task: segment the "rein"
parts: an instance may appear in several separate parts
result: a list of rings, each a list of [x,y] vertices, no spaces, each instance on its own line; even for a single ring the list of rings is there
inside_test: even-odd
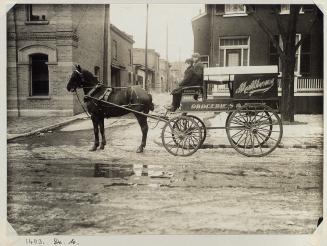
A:
[[[92,118],[91,117],[88,113],[86,109],[84,107],[80,99],[76,90],[75,89],[75,94],[77,98],[80,105],[87,116],[88,118]]]

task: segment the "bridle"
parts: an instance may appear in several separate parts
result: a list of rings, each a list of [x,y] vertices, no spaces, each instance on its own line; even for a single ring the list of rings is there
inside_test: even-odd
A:
[[[74,89],[74,92],[77,98],[80,105],[87,116],[87,117],[91,118],[91,117],[88,113],[81,101],[78,94],[76,89],[79,87],[80,88],[86,88],[88,87],[83,87],[84,81],[85,83],[85,78],[82,72],[81,72],[76,69],[72,72],[75,72],[80,76],[81,80],[81,82],[79,82],[78,87]]]
[[[84,84],[86,80],[85,79],[84,74],[76,69],[73,71],[76,72],[79,76],[81,80],[81,81],[78,82],[78,87],[81,88],[86,88],[82,86],[84,85],[82,84]]]

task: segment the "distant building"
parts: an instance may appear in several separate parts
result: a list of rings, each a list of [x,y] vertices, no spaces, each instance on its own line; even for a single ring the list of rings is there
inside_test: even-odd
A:
[[[207,4],[205,13],[193,18],[192,23],[194,38],[194,51],[202,54],[202,61],[212,67],[218,66],[222,67],[227,66],[249,66],[272,65],[280,65],[278,54],[272,43],[266,34],[246,11],[246,6],[241,4]],[[297,28],[297,40],[307,37],[296,53],[295,80],[295,95],[296,111],[299,113],[322,113],[323,97],[323,21],[321,17],[309,33],[309,23],[313,11],[314,5],[304,5],[300,11]],[[281,43],[280,33],[278,31],[271,5],[255,5],[255,12],[274,33],[276,40]],[[278,5],[280,11],[277,18],[284,19],[290,12],[290,5],[286,4]],[[228,88],[222,88],[222,92],[228,93]]]
[[[153,49],[148,49],[148,57],[147,61],[148,69],[148,80],[145,84],[145,89],[149,91],[155,91],[159,92],[161,91],[161,87],[159,75],[159,59],[160,55]],[[145,49],[138,48],[134,48],[133,51],[133,64],[135,68],[135,77],[136,79],[135,84],[139,84],[142,85],[145,81]]]
[[[110,26],[111,38],[111,49],[112,53],[111,58],[111,85],[115,87],[126,86],[133,84],[133,45],[134,43],[133,36],[127,34],[111,24]]]
[[[160,86],[161,92],[168,92],[169,84],[171,83],[171,79],[170,72],[171,65],[168,61],[164,59],[160,59],[159,62],[160,62],[159,67]]]
[[[168,87],[168,90],[171,91],[178,86],[178,83],[182,81],[184,76],[184,71],[186,70],[187,66],[188,65],[184,62],[171,62],[171,65],[170,72],[172,76],[171,80],[170,78],[170,83]]]
[[[16,4],[7,14],[7,115],[37,116],[44,115],[72,115],[83,111],[75,96],[65,88],[72,73],[72,65],[76,63],[95,74],[101,81],[110,84],[110,63],[111,59],[109,21],[109,5],[101,4],[84,5],[78,4]]]

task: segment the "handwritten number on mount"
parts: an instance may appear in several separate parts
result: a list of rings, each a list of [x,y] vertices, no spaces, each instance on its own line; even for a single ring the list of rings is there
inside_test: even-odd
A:
[[[67,244],[78,245],[78,243],[73,239]]]

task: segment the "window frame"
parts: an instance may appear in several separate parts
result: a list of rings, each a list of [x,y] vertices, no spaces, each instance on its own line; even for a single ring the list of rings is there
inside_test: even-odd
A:
[[[300,45],[297,50],[295,55],[296,63],[294,73],[295,76],[300,77],[301,77],[301,59],[302,49],[302,45]],[[282,74],[282,65],[280,55],[278,58],[278,66],[280,73],[281,76]],[[302,34],[297,32],[295,42],[296,43],[302,39]],[[278,38],[279,42],[278,42],[280,47],[283,49],[283,43],[281,35],[279,33]],[[269,65],[270,63],[270,56],[273,55],[278,54],[277,50],[276,53],[270,53],[269,51]],[[306,52],[311,56],[311,51],[310,52]],[[268,45],[271,45],[271,41],[269,39],[270,44]],[[270,49],[270,46],[269,47]]]
[[[290,8],[291,4],[281,4],[280,6],[280,10],[279,14],[282,15],[286,15],[290,14]],[[300,14],[304,14],[303,6],[301,6],[299,13]],[[283,10],[283,7],[287,7],[287,9]]]
[[[200,58],[201,63],[206,67],[209,67],[209,63],[210,65],[209,60],[209,55],[201,55]]]
[[[240,16],[247,16],[246,9],[246,5],[244,4],[225,4],[224,7],[224,13],[223,17],[231,17],[235,16],[233,17]],[[236,11],[228,10],[228,7],[230,7],[234,5],[241,5],[243,6],[243,10]]]
[[[296,51],[295,57],[297,64],[295,66],[294,75],[299,77],[300,75],[301,77],[301,70],[300,72],[301,62],[301,48],[302,50],[301,44]],[[300,33],[296,33],[296,37],[295,42],[296,44],[300,39],[301,41],[302,35]],[[279,44],[282,49],[283,49],[283,43],[281,35],[279,33]],[[282,71],[281,63],[281,59],[279,57],[279,63],[280,71]],[[282,72],[279,73],[282,74]]]
[[[25,9],[26,18],[25,23],[27,25],[45,25],[49,24],[49,22],[47,18],[47,14],[45,15],[39,16],[37,17],[42,17],[44,16],[46,18],[38,19],[33,19],[32,16],[34,16],[33,13],[33,4],[26,4]]]
[[[219,58],[219,66],[222,67],[226,67],[227,63],[227,59],[226,54],[227,54],[227,50],[236,50],[240,49],[241,50],[240,65],[241,66],[249,66],[250,62],[250,36],[228,36],[226,37],[219,37]],[[243,39],[247,39],[247,44],[245,45],[221,45],[221,41],[224,40],[228,40],[226,39],[232,40]],[[245,65],[244,64],[244,52],[247,52],[247,64]],[[224,60],[223,59],[223,64],[221,64],[221,52],[223,52],[223,56]]]
[[[118,46],[117,41],[113,39],[113,57],[112,58],[116,60],[118,59]]]
[[[29,55],[29,92],[29,96],[32,97],[49,97],[50,95],[50,83],[49,68],[48,63],[49,65],[49,58],[48,54],[40,53],[34,53]],[[47,93],[45,94],[35,94],[33,90],[33,83],[34,85],[33,76],[33,57],[37,56],[35,55],[42,55],[47,57],[47,61],[44,62],[44,63],[47,67]]]
[[[129,65],[132,65],[133,64],[133,60],[132,51],[131,49],[128,49],[129,55]]]

